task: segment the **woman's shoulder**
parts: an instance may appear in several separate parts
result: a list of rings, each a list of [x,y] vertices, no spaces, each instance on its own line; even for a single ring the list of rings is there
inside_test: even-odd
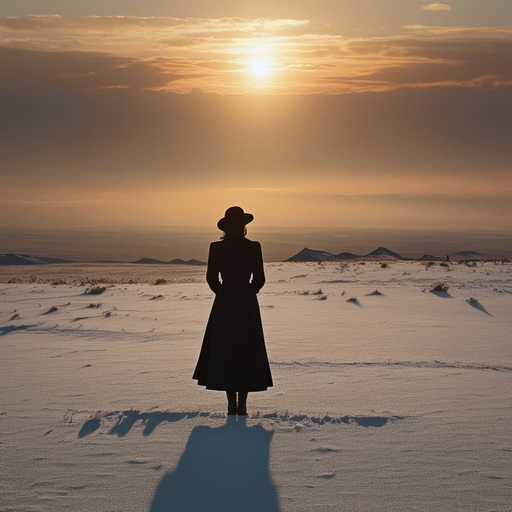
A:
[[[259,242],[248,239],[244,237],[240,237],[235,239],[222,240],[211,242],[210,247],[210,251],[221,251],[225,249],[228,250],[233,250],[234,247],[246,247],[252,250],[259,250],[261,247]]]
[[[251,252],[260,252],[261,250],[261,246],[259,242],[258,241],[254,241],[246,238],[245,240],[245,244],[246,242],[248,248],[250,248]]]
[[[217,253],[222,250],[223,242],[222,240],[218,240],[220,241],[215,241],[210,244],[210,255],[213,254]]]

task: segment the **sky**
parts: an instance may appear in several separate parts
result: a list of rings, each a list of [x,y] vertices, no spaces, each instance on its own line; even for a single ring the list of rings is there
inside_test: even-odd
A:
[[[483,231],[511,230],[512,198],[512,4],[509,0],[452,0],[445,4],[399,0],[217,0],[180,1],[174,0],[1,0],[0,13],[0,227],[51,229],[104,226],[214,226],[227,207],[238,204],[255,215],[255,226],[288,226]]]

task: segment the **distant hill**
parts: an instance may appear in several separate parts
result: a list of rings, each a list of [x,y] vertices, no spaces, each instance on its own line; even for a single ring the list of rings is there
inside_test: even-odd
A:
[[[165,262],[158,260],[150,258],[142,258],[138,260],[137,260],[131,263],[138,264],[165,264]]]
[[[38,256],[37,259],[44,263],[56,263],[54,264],[63,263],[74,263],[75,261],[73,260],[57,258],[49,257],[44,257]]]
[[[325,251],[312,250],[306,247],[298,253],[285,261],[290,262],[296,261],[297,262],[307,262],[330,261],[334,261],[338,258],[335,255]]]
[[[207,263],[194,259],[192,259],[188,261],[178,258],[171,260],[167,263],[175,265],[177,264],[184,265],[206,265]]]
[[[35,257],[28,255],[9,254],[0,255],[0,265],[37,265],[44,264],[42,260]]]
[[[456,258],[473,259],[483,258],[486,256],[483,254],[478,252],[472,251],[459,251],[449,256]]]
[[[444,261],[444,258],[427,254],[425,254],[420,258],[416,261]]]
[[[380,247],[372,252],[364,256],[366,260],[367,259],[385,259],[406,260],[410,260],[411,258],[404,257],[384,247]]]
[[[338,260],[353,259],[361,258],[362,256],[347,252],[343,252],[336,255],[336,259]]]
[[[206,264],[208,263],[204,262],[194,259],[192,259],[188,261],[187,260],[186,264],[191,265],[196,265],[201,266],[208,265]]]

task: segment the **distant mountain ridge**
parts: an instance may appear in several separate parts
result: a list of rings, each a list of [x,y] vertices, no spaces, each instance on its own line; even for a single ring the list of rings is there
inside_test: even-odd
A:
[[[48,264],[71,263],[77,263],[76,260],[46,257],[33,256],[24,254],[0,254],[0,266],[41,265]],[[193,259],[186,261],[182,259],[174,259],[168,262],[163,261],[151,258],[142,258],[138,260],[130,263],[139,264],[160,264],[164,265],[171,264],[175,265],[176,264],[197,266],[206,265],[206,263],[195,259]],[[94,263],[126,263],[126,262],[114,260],[98,260]]]
[[[473,251],[460,251],[455,253],[451,256],[463,258],[476,258],[476,259],[485,257],[485,255],[481,253]]]
[[[369,260],[399,260],[403,261],[412,260],[412,258],[405,257],[384,247],[380,247],[368,254],[364,255],[359,255],[347,252],[337,254],[333,254],[325,251],[317,250],[313,250],[306,247],[303,250],[285,261],[289,262],[296,261],[333,261],[353,259],[363,258]]]
[[[298,253],[285,261],[289,262],[298,261],[334,261],[363,258],[367,260],[399,260],[404,261],[413,259],[401,255],[384,247],[379,247],[370,253],[365,255],[361,255],[345,252],[337,254],[333,254],[325,251],[313,250],[306,247]]]
[[[335,254],[319,250],[313,250],[306,247],[295,255],[284,261],[289,262],[307,262],[330,261],[338,261],[354,259],[358,259],[373,260],[377,261],[381,260],[410,261],[442,261],[446,258],[426,254],[417,259],[406,257],[399,254],[384,247],[379,247],[375,250],[365,255],[358,255],[346,252]],[[466,259],[485,258],[484,254],[473,251],[460,251],[449,256],[461,259]]]
[[[206,265],[206,263],[195,259],[193,259],[186,261],[182,259],[178,258],[172,260],[168,262],[163,261],[150,258],[142,258],[131,263],[138,264],[160,264],[167,265],[165,264],[178,265]]]
[[[289,262],[294,261],[333,261],[337,259],[336,255],[334,255],[325,251],[313,250],[306,247],[304,249],[295,255],[285,261]]]
[[[11,254],[4,254],[0,256],[0,265],[37,265],[44,264],[42,260],[35,257],[29,255]]]
[[[48,257],[34,256],[23,254],[0,254],[0,266],[3,265],[5,266],[10,265],[39,265],[49,263],[71,263],[74,261],[72,260]]]
[[[298,253],[283,261],[288,262],[311,262],[338,261],[360,259],[379,261],[423,261],[427,262],[432,261],[444,261],[446,257],[441,257],[428,254],[416,259],[403,256],[391,250],[384,247],[379,247],[373,251],[364,255],[360,255],[348,252],[343,252],[335,254],[326,251],[310,249],[306,247]],[[66,263],[77,263],[77,260],[72,260],[57,258],[33,256],[24,254],[0,254],[0,266],[17,265],[36,265]],[[129,263],[136,264],[183,265],[200,266],[208,264],[197,259],[185,260],[176,258],[168,262],[152,258],[142,258]],[[449,256],[455,259],[479,259],[488,257],[485,254],[474,251],[460,251],[449,255]],[[125,263],[121,261],[98,261],[95,263]]]

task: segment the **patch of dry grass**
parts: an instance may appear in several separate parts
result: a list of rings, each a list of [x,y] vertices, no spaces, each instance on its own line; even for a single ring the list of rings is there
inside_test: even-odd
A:
[[[308,295],[312,295],[316,296],[323,295],[323,292],[321,288],[318,289],[314,291],[312,291],[308,290],[296,292],[300,295],[304,295],[304,296]]]
[[[431,291],[436,292],[447,292],[449,288],[449,286],[448,284],[443,282],[438,282],[440,283],[435,283],[432,287]]]
[[[83,293],[85,294],[98,295],[103,293],[107,290],[106,286],[95,286],[91,288],[89,288]]]

